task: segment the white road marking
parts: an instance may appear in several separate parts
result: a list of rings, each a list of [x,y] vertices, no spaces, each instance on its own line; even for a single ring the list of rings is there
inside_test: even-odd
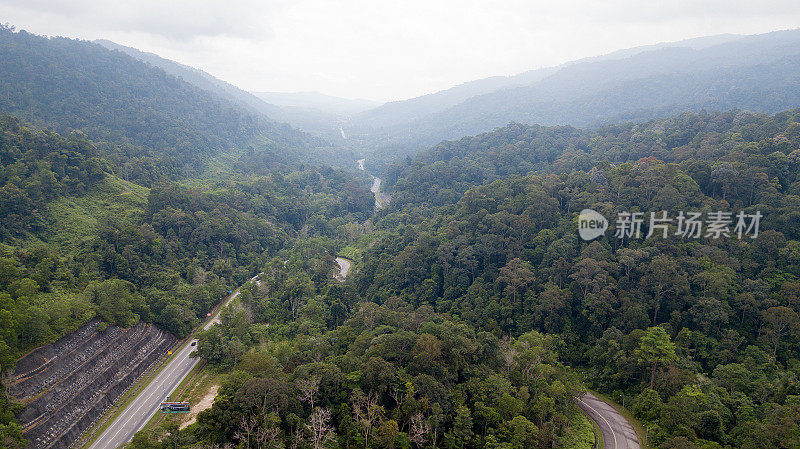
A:
[[[121,414],[104,433],[91,445],[89,449],[115,448],[130,441],[135,433],[142,429],[149,420],[151,416],[157,412],[159,406],[152,402],[154,395],[159,394],[166,396],[172,392],[199,361],[199,359],[193,359],[189,357],[194,348],[188,343],[182,350],[176,354],[168,367],[161,371],[151,383],[146,386],[128,406],[125,411],[132,410],[128,418],[109,439],[103,438],[106,433],[111,431],[113,427],[125,417]],[[117,437],[122,430],[126,429],[130,421],[137,415],[147,417],[140,421],[128,438],[120,442],[116,442]],[[202,329],[207,330],[215,324],[219,323],[222,309],[230,304],[240,293],[239,288],[230,295],[228,299],[219,310]],[[167,391],[162,392],[162,388],[158,388],[157,382],[163,379],[166,386],[168,380],[179,368],[183,370],[181,374]],[[151,410],[140,411],[149,404],[153,404]],[[259,275],[255,275],[250,281],[255,281]]]
[[[608,420],[596,409],[583,400],[583,398],[578,399],[585,405],[594,411],[599,416],[600,416],[607,425],[611,432],[614,440],[614,445],[612,449],[617,449],[617,440],[616,435],[613,428]]]

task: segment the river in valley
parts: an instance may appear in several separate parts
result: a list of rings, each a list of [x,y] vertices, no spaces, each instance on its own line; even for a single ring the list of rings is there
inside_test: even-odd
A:
[[[381,178],[375,176],[371,174],[369,175],[373,178],[373,183],[370,190],[374,194],[375,200],[375,205],[376,209],[383,209],[386,204],[390,201],[390,196],[380,191],[381,182],[382,182]],[[361,159],[356,162],[358,162],[358,166],[360,170],[365,171],[365,159]]]

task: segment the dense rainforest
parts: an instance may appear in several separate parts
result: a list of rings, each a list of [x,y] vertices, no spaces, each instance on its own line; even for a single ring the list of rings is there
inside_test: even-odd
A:
[[[769,116],[731,110],[725,113],[684,114],[667,119],[591,130],[513,124],[486,134],[445,143],[391,168],[393,204],[370,220],[370,229],[351,233],[345,240],[357,264],[353,277],[342,285],[317,272],[314,262],[329,251],[312,238],[264,264],[259,282],[246,285],[241,301],[223,315],[222,325],[199,335],[198,353],[215,369],[227,374],[213,407],[200,413],[197,423],[180,432],[174,423],[137,435],[132,447],[219,447],[232,442],[244,447],[504,447],[581,447],[570,440],[577,423],[573,398],[588,386],[624,403],[642,423],[649,445],[662,448],[794,448],[800,440],[800,314],[799,110]],[[641,237],[615,238],[618,214],[625,211],[710,214],[717,210],[762,215],[757,237],[752,229],[739,237],[732,222],[727,236],[679,235],[676,223],[648,238],[649,221],[644,222]],[[577,214],[588,207],[611,218],[606,235],[588,243],[577,236]]]
[[[627,124],[590,131],[513,124],[490,133],[443,144],[392,168],[393,208],[376,221],[376,228],[386,234],[367,250],[355,283],[362,297],[380,304],[399,296],[416,307],[425,306],[471,324],[477,330],[512,338],[535,329],[562,341],[562,361],[583,371],[590,386],[619,398],[623,397],[649,430],[651,442],[662,447],[795,447],[800,438],[800,296],[800,177],[800,110],[770,116],[740,112],[687,114],[642,124]],[[731,223],[729,238],[678,236],[674,220],[665,239],[660,228],[647,239],[648,218],[640,238],[615,238],[616,216],[625,212],[666,212],[674,218],[682,211],[763,213],[759,236],[738,238]],[[591,243],[577,237],[576,213],[589,207],[610,218],[610,231]]]
[[[2,204],[2,281],[4,311],[13,311],[13,325],[4,328],[3,342],[18,353],[62,333],[80,322],[88,306],[78,297],[63,302],[64,292],[80,291],[98,281],[115,283],[113,291],[138,291],[129,298],[132,307],[124,308],[125,300],[110,301],[106,306],[123,309],[112,313],[129,317],[109,320],[125,323],[135,315],[152,320],[180,336],[186,333],[228,287],[241,284],[297,235],[335,238],[349,221],[364,221],[372,214],[372,194],[341,170],[308,167],[294,172],[247,177],[227,184],[208,182],[200,187],[185,186],[163,179],[148,189],[121,180],[107,171],[109,164],[97,156],[96,144],[74,134],[66,139],[52,132],[28,128],[14,117],[0,117],[0,145]]]
[[[184,338],[227,292],[244,283],[240,297],[222,313],[220,325],[198,334],[197,353],[222,383],[213,405],[183,430],[171,419],[138,434],[130,446],[137,449],[196,448],[591,448],[592,428],[574,402],[588,387],[624,403],[642,423],[650,447],[678,449],[798,448],[800,430],[800,109],[767,116],[743,111],[685,113],[664,119],[590,129],[511,124],[488,133],[443,143],[388,166],[384,180],[393,201],[377,212],[366,175],[318,165],[334,147],[124,54],[83,41],[37,36],[0,26],[0,257],[0,370],[6,373],[25,352],[71,332],[93,318],[127,327],[142,319]],[[19,407],[0,394],[0,446],[19,449],[26,444],[14,416]],[[578,214],[591,208],[609,219],[607,233],[589,242],[578,237]],[[333,277],[335,255],[351,258],[354,266],[345,281]],[[624,234],[624,213],[642,213],[641,235]],[[682,214],[700,213],[704,233],[686,233]],[[728,212],[732,221],[717,234],[708,233],[710,216]],[[760,218],[758,230],[736,228],[739,214]],[[657,228],[650,213],[675,219]]]
[[[330,275],[315,275],[317,262],[330,250],[314,239],[301,243],[267,263],[259,279],[244,286],[240,299],[222,313],[221,324],[199,334],[198,353],[213,369],[226,374],[212,408],[199,413],[197,423],[180,432],[174,422],[136,434],[131,448],[161,448],[164,440],[178,447],[222,447],[232,442],[248,448],[322,447],[383,448],[442,447],[485,447],[498,448],[571,447],[573,423],[582,418],[573,401],[583,390],[579,374],[559,361],[559,340],[534,330],[512,338],[476,330],[472,325],[437,312],[428,305],[417,307],[397,296],[381,304],[363,301],[353,285],[333,280]]]
[[[47,127],[64,134],[79,130],[95,141],[114,145],[105,151],[107,161],[115,165],[123,178],[146,185],[162,176],[190,178],[226,168],[241,155],[254,152],[268,154],[272,168],[283,168],[294,159],[306,157],[319,147],[328,146],[322,140],[280,123],[232,100],[201,88],[123,53],[86,41],[57,37],[50,38],[16,30],[10,26],[0,24],[0,111],[17,116],[39,127]]]
[[[235,177],[226,181],[198,180],[192,184],[180,184],[163,177],[148,188],[121,179],[112,172],[113,165],[101,157],[106,143],[90,141],[78,131],[66,136],[28,126],[13,116],[0,116],[0,217],[0,366],[7,369],[26,351],[71,332],[94,316],[127,327],[140,319],[154,323],[180,337],[187,334],[225,293],[255,275],[271,257],[292,247],[296,238],[315,238],[322,247],[333,247],[332,241],[347,233],[348,224],[363,222],[372,215],[373,195],[359,180],[342,171],[324,167],[305,166],[301,169]],[[320,276],[327,276],[334,262],[331,250],[314,265]],[[17,439],[20,429],[2,427],[1,436]],[[13,413],[2,416],[2,426],[12,426]]]

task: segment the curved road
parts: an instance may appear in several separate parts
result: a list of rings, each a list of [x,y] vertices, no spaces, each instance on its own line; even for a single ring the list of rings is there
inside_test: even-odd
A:
[[[337,279],[342,282],[345,280],[349,272],[351,266],[351,262],[347,259],[340,257],[336,257],[335,260],[339,267],[339,274],[337,275]]]
[[[160,402],[174,390],[199,362],[199,358],[188,357],[195,348],[188,344],[183,346],[159,373],[136,397],[88,449],[114,449],[130,441],[136,432],[142,429],[145,425],[159,409]],[[578,398],[578,405],[601,429],[605,449],[641,449],[638,438],[633,428],[628,422],[615,408],[599,399],[590,392]],[[221,310],[240,294],[238,289],[230,295],[210,321],[203,326],[204,331],[219,322]],[[350,261],[342,258],[335,259],[340,267],[340,279],[344,280],[350,268]],[[257,282],[257,275],[250,280]]]
[[[142,429],[149,420],[158,412],[161,401],[172,392],[200,361],[200,359],[188,357],[197,348],[187,344],[182,347],[158,374],[135,398],[88,449],[114,449],[132,440],[136,432]],[[203,326],[204,331],[219,322],[222,309],[238,296],[240,289],[236,289],[227,299],[208,323]],[[250,280],[257,282],[257,275]]]
[[[389,204],[390,199],[389,195],[385,194],[380,191],[380,187],[382,180],[374,175],[370,174],[373,180],[373,183],[370,190],[374,195],[375,199],[375,209],[383,209],[385,205]],[[365,171],[365,159],[361,159],[357,161],[359,170]]]
[[[578,399],[578,406],[588,414],[590,418],[598,424],[602,433],[604,445],[604,449],[640,449],[641,447],[636,433],[631,425],[615,408],[599,399],[591,393],[586,393]]]

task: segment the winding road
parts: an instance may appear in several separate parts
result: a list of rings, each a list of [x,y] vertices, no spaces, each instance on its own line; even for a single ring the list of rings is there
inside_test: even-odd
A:
[[[171,394],[174,390],[199,362],[201,358],[192,358],[188,356],[197,348],[186,343],[156,376],[135,398],[88,449],[114,449],[132,440],[135,433],[142,429],[146,424],[158,411],[162,400]],[[222,309],[233,301],[239,294],[239,288],[226,298],[226,300],[213,316],[203,327],[204,331],[219,323]],[[250,280],[257,282],[257,275]]]
[[[602,433],[604,445],[604,449],[640,449],[641,447],[636,433],[631,425],[614,407],[598,398],[590,393],[586,393],[576,400],[578,405],[598,425]]]
[[[374,195],[375,199],[375,209],[382,209],[388,204],[390,200],[390,196],[382,192],[381,192],[380,188],[382,180],[379,178],[371,174],[368,174],[373,178],[373,183],[370,190]],[[359,170],[365,171],[365,159],[361,159],[357,161]]]
[[[133,436],[158,412],[160,402],[174,390],[199,362],[200,358],[192,358],[188,355],[196,348],[186,343],[158,374],[135,398],[88,449],[114,449],[132,440]],[[641,449],[637,434],[629,422],[613,407],[590,393],[586,393],[576,400],[578,405],[601,429],[605,449]],[[239,294],[239,288],[228,297],[223,305],[203,327],[204,331],[219,322],[222,309],[233,301]],[[337,256],[336,261],[339,266],[338,280],[344,281],[351,267],[351,261]],[[250,281],[258,282],[256,275]]]
[[[343,282],[346,278],[349,272],[351,265],[351,261],[342,257],[338,257],[334,259],[339,266],[339,272],[336,277],[339,280]]]

